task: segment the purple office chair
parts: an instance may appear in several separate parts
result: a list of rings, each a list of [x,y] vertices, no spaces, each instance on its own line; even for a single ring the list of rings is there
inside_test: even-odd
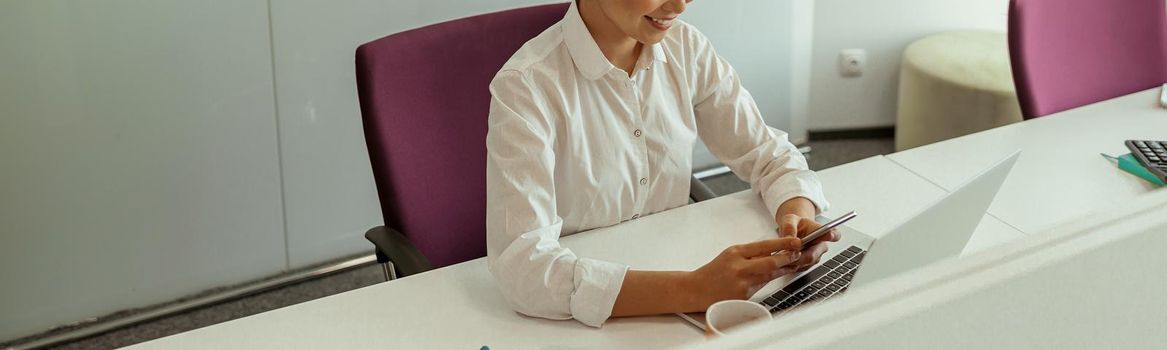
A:
[[[365,135],[385,225],[366,232],[366,238],[372,242],[387,280],[486,256],[485,208],[487,199],[485,185],[487,120],[490,100],[489,84],[502,65],[525,43],[562,18],[569,4],[553,4],[518,9],[464,18],[391,35],[360,46],[356,52],[357,83]],[[715,195],[694,178],[691,197],[699,202]]]
[[[1167,10],[1163,0],[1012,0],[1009,13],[1009,40],[1014,78],[1024,118],[1031,119],[1155,87],[1167,81]]]

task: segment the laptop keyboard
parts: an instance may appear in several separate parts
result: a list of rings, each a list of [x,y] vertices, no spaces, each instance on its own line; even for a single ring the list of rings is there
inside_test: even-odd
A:
[[[850,246],[838,255],[813,269],[807,274],[801,277],[765,299],[761,303],[773,313],[779,313],[807,303],[821,301],[843,292],[848,288],[856,270],[865,255],[866,251],[856,246]]]

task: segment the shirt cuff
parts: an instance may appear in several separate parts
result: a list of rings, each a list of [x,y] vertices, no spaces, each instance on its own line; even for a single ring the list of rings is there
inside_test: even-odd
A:
[[[796,174],[789,174],[785,178],[775,182],[771,187],[761,194],[762,199],[769,211],[770,215],[776,215],[779,207],[785,202],[798,197],[804,197],[811,201],[816,207],[816,216],[829,209],[829,203],[826,199],[823,193],[821,184],[816,175],[813,171],[806,170],[800,171]]]
[[[570,310],[572,317],[584,324],[593,327],[599,327],[610,317],[627,271],[629,267],[625,265],[585,258],[581,258],[576,261],[574,279],[575,288],[570,299]]]

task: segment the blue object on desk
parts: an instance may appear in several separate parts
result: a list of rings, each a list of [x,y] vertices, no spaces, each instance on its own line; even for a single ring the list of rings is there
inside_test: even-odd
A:
[[[1121,169],[1127,172],[1135,175],[1158,186],[1167,186],[1163,181],[1158,178],[1139,163],[1137,159],[1132,154],[1128,154],[1118,157],[1111,156],[1106,154],[1100,154],[1105,158],[1116,164]]]

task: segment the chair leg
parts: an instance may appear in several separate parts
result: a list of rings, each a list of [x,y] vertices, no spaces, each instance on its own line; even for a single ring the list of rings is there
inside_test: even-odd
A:
[[[397,279],[397,275],[396,271],[395,266],[388,256],[382,252],[378,249],[373,249],[376,256],[377,262],[381,264],[384,277],[386,281],[391,281]]]
[[[388,261],[381,264],[384,276],[386,281],[391,281],[397,279],[397,275],[395,270],[395,266],[392,261]]]

